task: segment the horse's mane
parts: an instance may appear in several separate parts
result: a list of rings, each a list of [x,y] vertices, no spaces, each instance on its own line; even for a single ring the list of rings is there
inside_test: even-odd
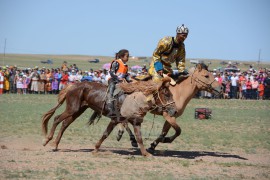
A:
[[[195,66],[197,67],[199,65],[201,65],[202,69],[204,69],[208,71],[208,66],[204,63],[200,63]]]
[[[149,95],[153,93],[161,88],[161,86],[166,86],[166,83],[168,83],[172,80],[169,78],[164,78],[162,81],[158,82],[152,80],[144,81],[138,81],[134,83],[120,83],[119,86],[124,92],[130,94],[137,91],[137,92],[139,91],[146,95]]]

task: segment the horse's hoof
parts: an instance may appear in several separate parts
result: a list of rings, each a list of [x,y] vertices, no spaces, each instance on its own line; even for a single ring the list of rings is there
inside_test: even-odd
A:
[[[149,148],[148,147],[147,152],[152,154],[153,155],[155,151],[153,148]]]
[[[92,154],[97,154],[99,150],[98,149],[94,149],[92,152]]]
[[[153,155],[147,152],[143,155],[146,157],[153,157]]]
[[[48,139],[43,139],[42,141],[42,145],[45,146],[46,146],[49,141]]]
[[[51,151],[56,152],[59,150],[56,148]]]
[[[131,142],[132,147],[138,147],[138,146],[137,142]]]
[[[118,131],[118,133],[116,137],[118,142],[119,141],[120,141],[124,132],[125,131]]]

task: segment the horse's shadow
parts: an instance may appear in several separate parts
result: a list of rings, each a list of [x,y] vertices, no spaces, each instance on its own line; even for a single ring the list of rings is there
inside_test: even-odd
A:
[[[244,160],[249,160],[246,158],[237,155],[221,152],[201,151],[185,151],[165,150],[156,150],[154,154],[154,156],[163,157],[170,157],[186,159],[194,159],[206,156],[213,157],[228,158],[232,158]],[[108,151],[121,155],[141,155],[141,153],[140,149],[136,148],[123,149],[119,150],[107,148],[103,148],[105,149],[100,149],[100,151],[98,152],[103,153]],[[76,150],[68,149],[63,149],[58,151],[65,152],[91,152],[95,149],[80,149]]]

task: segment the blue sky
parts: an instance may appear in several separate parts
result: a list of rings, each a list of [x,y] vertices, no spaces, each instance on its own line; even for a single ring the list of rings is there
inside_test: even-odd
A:
[[[128,49],[131,55],[138,56],[151,56],[160,38],[167,36],[175,36],[175,30],[178,25],[184,24],[190,29],[190,33],[185,42],[187,54],[187,58],[199,58],[233,60],[252,60],[257,61],[259,56],[259,51],[261,48],[261,61],[270,61],[270,0],[166,0],[75,0],[0,0],[0,53],[4,53],[4,43],[6,38],[6,53],[54,54],[73,54],[114,56],[114,53],[123,48]]]

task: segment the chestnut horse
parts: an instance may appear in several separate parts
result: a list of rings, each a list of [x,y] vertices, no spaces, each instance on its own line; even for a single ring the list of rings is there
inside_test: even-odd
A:
[[[106,92],[107,86],[100,83],[92,82],[81,82],[83,83],[78,83],[64,89],[59,95],[58,104],[53,108],[42,116],[42,129],[44,133],[45,137],[43,144],[45,146],[53,137],[56,128],[59,123],[63,121],[62,126],[54,142],[55,150],[57,150],[59,144],[62,136],[67,127],[88,108],[90,108],[97,112],[101,113],[106,116],[109,114],[109,109],[106,103],[104,107],[104,97],[106,97]],[[144,147],[141,135],[141,123],[143,122],[143,118],[146,114],[146,112],[140,116],[135,118],[131,117],[127,119],[123,118],[119,119],[115,117],[111,117],[111,120],[108,126],[101,139],[96,143],[95,148],[97,152],[102,143],[109,135],[116,125],[121,122],[128,122],[132,124],[134,128],[135,135],[141,151],[142,155],[146,156],[150,156],[151,154],[147,152]],[[165,112],[169,111],[170,112],[175,109],[175,106],[172,97],[172,95],[169,90],[165,83],[169,83],[166,79],[159,87],[154,94],[154,102],[153,106],[161,107]],[[47,132],[48,122],[58,108],[62,105],[65,100],[66,102],[66,108],[64,112],[54,118],[54,122],[49,134],[46,138]],[[127,95],[124,94],[119,96],[119,105],[121,106],[124,100]]]
[[[150,112],[157,115],[163,115],[165,120],[160,136],[156,140],[151,143],[151,147],[146,150],[153,154],[156,147],[160,142],[165,143],[171,143],[177,137],[181,134],[181,130],[180,126],[176,122],[176,118],[180,117],[183,113],[186,107],[186,106],[198,91],[207,91],[211,93],[218,94],[222,93],[222,86],[217,82],[212,74],[208,70],[207,66],[204,64],[197,64],[196,68],[191,68],[189,73],[189,77],[178,83],[174,86],[170,86],[169,89],[173,95],[173,99],[175,103],[176,107],[176,112],[174,116],[170,116],[167,112],[163,112],[155,110]],[[168,132],[171,127],[173,127],[175,131],[174,135],[170,137],[166,137]],[[118,135],[117,139],[120,139],[119,134],[123,134],[124,128],[123,126],[119,131],[121,131]],[[129,127],[125,126],[126,130]]]

